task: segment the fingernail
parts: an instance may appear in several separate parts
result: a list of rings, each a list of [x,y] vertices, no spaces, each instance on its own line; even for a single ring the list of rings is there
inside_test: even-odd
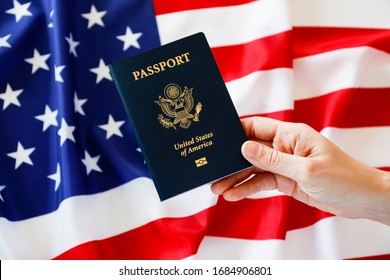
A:
[[[253,142],[247,142],[243,145],[242,152],[245,157],[252,158],[256,158],[258,157],[260,152],[260,148],[259,145]]]

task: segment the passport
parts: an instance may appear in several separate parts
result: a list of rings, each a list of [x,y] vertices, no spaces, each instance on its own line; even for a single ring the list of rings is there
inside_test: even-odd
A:
[[[192,35],[111,64],[108,66],[122,100],[146,163],[161,201],[222,178],[252,166],[243,157],[241,153],[241,146],[247,139],[240,120],[204,34],[198,33]]]

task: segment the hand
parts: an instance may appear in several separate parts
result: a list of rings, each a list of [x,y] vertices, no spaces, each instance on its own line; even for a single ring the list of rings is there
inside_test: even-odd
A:
[[[255,117],[241,120],[250,141],[244,143],[242,147],[242,154],[254,167],[240,172],[212,184],[211,189],[215,194],[222,195],[226,200],[233,201],[239,200],[260,191],[276,189],[300,201],[317,208],[340,216],[351,218],[366,218],[382,222],[390,225],[390,173],[367,166],[349,156],[323,136],[307,125],[283,122],[267,118]]]

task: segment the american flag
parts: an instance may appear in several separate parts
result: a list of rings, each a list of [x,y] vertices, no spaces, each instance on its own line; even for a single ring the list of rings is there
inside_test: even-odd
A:
[[[227,202],[211,193],[208,184],[165,201],[160,202],[116,89],[106,66],[110,63],[197,32],[205,32],[240,117],[260,115],[287,121],[304,122],[315,128],[352,156],[373,167],[390,170],[390,0],[175,0],[84,0],[2,0],[0,7],[0,259],[329,259],[390,258],[390,227],[372,221],[343,219],[302,204],[276,191],[261,192],[239,202]]]

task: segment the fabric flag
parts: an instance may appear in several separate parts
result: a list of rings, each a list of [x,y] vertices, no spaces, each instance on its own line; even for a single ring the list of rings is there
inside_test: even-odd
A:
[[[347,153],[368,165],[390,171],[390,1],[386,0],[190,0],[117,0],[113,1],[39,0],[2,0],[0,7],[0,259],[331,259],[390,258],[390,227],[372,221],[344,219],[305,205],[276,191],[261,192],[239,202],[230,203],[212,194],[208,184],[163,202],[159,200],[118,94],[107,68],[110,63],[200,31],[206,35],[240,117],[262,115],[282,120],[307,123],[327,137]]]

